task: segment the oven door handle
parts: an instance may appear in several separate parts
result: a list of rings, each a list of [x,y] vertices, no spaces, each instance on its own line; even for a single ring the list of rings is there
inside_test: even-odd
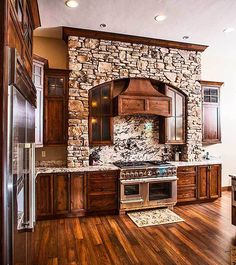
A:
[[[123,200],[119,201],[122,203],[120,204],[134,203],[138,203],[142,202],[140,203],[144,202],[144,199],[140,198],[141,199],[135,199],[127,200]]]
[[[145,180],[141,179],[140,180],[138,179],[136,180],[121,180],[120,183],[123,184],[130,184],[128,185],[140,184],[145,183]]]

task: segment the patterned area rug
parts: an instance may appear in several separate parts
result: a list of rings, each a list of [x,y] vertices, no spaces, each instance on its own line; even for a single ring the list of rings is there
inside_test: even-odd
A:
[[[151,226],[158,225],[174,223],[184,221],[183,219],[169,209],[165,208],[166,209],[158,209],[142,211],[134,212],[127,213],[127,214],[135,224],[139,227]]]

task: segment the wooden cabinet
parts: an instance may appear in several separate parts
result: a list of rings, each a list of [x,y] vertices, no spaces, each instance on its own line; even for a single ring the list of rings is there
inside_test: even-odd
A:
[[[85,213],[85,189],[84,174],[75,173],[73,174],[47,174],[38,176],[36,182],[36,216],[37,220],[44,219],[53,219],[63,217],[68,217],[83,216]]]
[[[199,166],[198,169],[198,192],[199,190],[198,196],[199,200],[209,199],[213,199],[217,198],[221,196],[221,165],[211,165],[207,166]]]
[[[171,116],[166,118],[162,117],[160,117],[160,143],[167,144],[185,144],[186,125],[185,124],[186,120],[185,105],[185,98],[184,94],[183,94],[174,88],[173,88],[169,86],[165,85],[164,90],[163,92],[169,97],[172,99],[172,105]]]
[[[118,173],[113,171],[111,172],[96,172],[88,173],[87,180],[87,209],[88,213],[92,214],[103,213],[114,213],[118,212]]]
[[[53,215],[53,175],[47,174],[43,175],[41,175],[37,177],[36,182],[36,215],[37,219],[42,219],[46,217],[52,217]]]
[[[67,117],[68,109],[68,79],[69,71],[67,70],[47,69],[45,72],[45,82],[44,115],[44,145],[62,145],[66,144],[67,138],[68,121]]]
[[[70,185],[70,212],[73,214],[83,213],[85,210],[85,186],[84,175],[82,174],[74,173],[76,174],[71,174]]]
[[[29,1],[23,0],[15,0],[13,1],[9,1],[8,31],[8,46],[13,47],[11,48],[16,48],[18,53],[22,60],[25,68],[30,76],[32,76],[32,57],[33,35],[33,30],[40,26],[40,21],[37,2],[36,0]]]
[[[177,172],[178,181],[177,182],[177,201],[179,202],[192,201],[196,201],[197,199],[197,168],[194,166],[191,166],[187,167],[178,167]]]
[[[54,214],[57,215],[65,215],[69,213],[70,209],[70,174],[58,174],[54,175]]]
[[[204,165],[200,166],[194,166],[178,167],[177,172],[178,181],[177,182],[177,199],[178,203],[198,201],[202,201],[211,199],[215,199],[221,196],[221,165]]]
[[[202,138],[203,144],[209,144],[220,143],[221,141],[221,133],[220,112],[220,87],[224,84],[221,82],[205,81],[201,81],[202,89],[203,104],[202,105],[202,112],[203,132],[203,136]]]
[[[94,88],[89,91],[89,143],[92,145],[97,145],[112,144],[113,140],[113,120],[112,115],[113,111],[112,106],[112,85],[110,81],[109,83],[103,84]]]

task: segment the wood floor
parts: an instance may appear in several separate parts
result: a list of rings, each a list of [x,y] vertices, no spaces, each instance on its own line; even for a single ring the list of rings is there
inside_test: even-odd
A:
[[[175,207],[174,211],[183,218],[186,222],[142,228],[138,228],[127,216],[111,216],[64,219],[53,221],[40,221],[36,226],[36,230],[34,234],[33,255],[34,265],[73,265],[82,264],[86,265],[121,264],[146,264],[150,265],[159,264],[167,265],[172,264],[185,264],[194,265],[215,264],[219,265],[230,264],[230,251],[231,245],[234,239],[236,228],[231,225],[231,221],[230,192],[223,192],[223,197],[214,202],[195,205],[181,206]]]

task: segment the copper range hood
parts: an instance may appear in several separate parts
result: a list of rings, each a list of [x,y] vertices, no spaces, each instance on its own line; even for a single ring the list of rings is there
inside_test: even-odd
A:
[[[130,79],[128,87],[120,94],[115,98],[116,104],[116,111],[117,115],[122,115],[120,116],[129,115],[136,115],[141,114],[158,115],[166,117],[171,116],[171,98],[159,92],[151,83],[150,79],[138,78]]]

